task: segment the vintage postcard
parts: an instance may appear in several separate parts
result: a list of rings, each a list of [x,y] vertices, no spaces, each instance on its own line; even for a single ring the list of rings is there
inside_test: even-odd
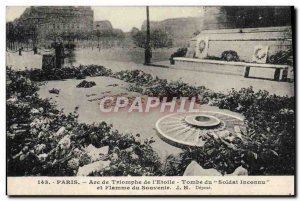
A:
[[[71,6],[6,6],[6,136],[7,196],[55,195],[84,196],[237,196],[295,196],[295,90],[294,69],[294,8],[289,6],[192,6],[163,7],[155,6],[121,7]]]

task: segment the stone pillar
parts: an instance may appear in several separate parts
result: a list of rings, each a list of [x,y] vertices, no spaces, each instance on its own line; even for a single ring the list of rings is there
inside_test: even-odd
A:
[[[227,16],[222,7],[218,7],[208,6],[209,7],[204,7],[203,22],[203,30],[208,30],[223,29],[228,28],[229,25],[228,24]]]
[[[50,54],[46,54],[42,56],[42,69],[44,70],[48,70],[54,68],[55,64],[55,56]]]

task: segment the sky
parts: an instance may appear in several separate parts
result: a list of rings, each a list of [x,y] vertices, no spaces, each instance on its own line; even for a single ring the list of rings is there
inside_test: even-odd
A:
[[[95,7],[91,6],[94,11],[94,21],[101,20],[108,20],[112,23],[113,27],[121,29],[126,32],[131,30],[132,27],[136,27],[140,29],[143,22],[146,18],[146,7]],[[200,17],[203,13],[201,7],[156,7],[154,6],[149,8],[150,18],[151,21],[159,21],[170,18],[187,17]],[[16,18],[20,17],[20,16],[24,11],[27,7],[15,6],[9,6],[6,10],[6,21],[12,21]]]

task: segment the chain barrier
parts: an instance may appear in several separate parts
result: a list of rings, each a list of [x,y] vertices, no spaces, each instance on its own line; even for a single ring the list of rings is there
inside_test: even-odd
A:
[[[15,53],[19,51],[19,50],[14,51],[8,50],[6,50],[6,52],[13,53]],[[34,50],[32,50],[20,50],[23,52],[30,52]]]
[[[54,48],[48,49],[37,48],[40,50],[44,51],[45,52],[49,52],[54,51]]]
[[[6,50],[6,52],[13,53],[15,53],[19,51],[19,50],[14,51],[10,50]]]
[[[40,50],[44,52],[50,52],[54,51],[54,48],[48,49],[37,48]],[[16,53],[20,50],[19,49],[15,50],[15,51],[7,49],[6,52],[12,53]],[[34,50],[32,49],[28,50],[24,50],[23,48],[22,52],[30,52]]]
[[[28,50],[24,50],[23,48],[22,52],[29,52],[34,51],[32,49]]]

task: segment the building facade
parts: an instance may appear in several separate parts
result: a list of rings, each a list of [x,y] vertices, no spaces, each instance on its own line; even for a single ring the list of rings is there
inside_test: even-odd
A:
[[[31,7],[26,9],[22,15],[15,22],[24,26],[31,26],[35,27],[39,39],[44,39],[51,35],[66,33],[80,33],[89,32],[93,30],[93,26],[94,16],[93,10],[88,6],[80,6],[76,7],[72,6],[39,6],[35,7]]]

